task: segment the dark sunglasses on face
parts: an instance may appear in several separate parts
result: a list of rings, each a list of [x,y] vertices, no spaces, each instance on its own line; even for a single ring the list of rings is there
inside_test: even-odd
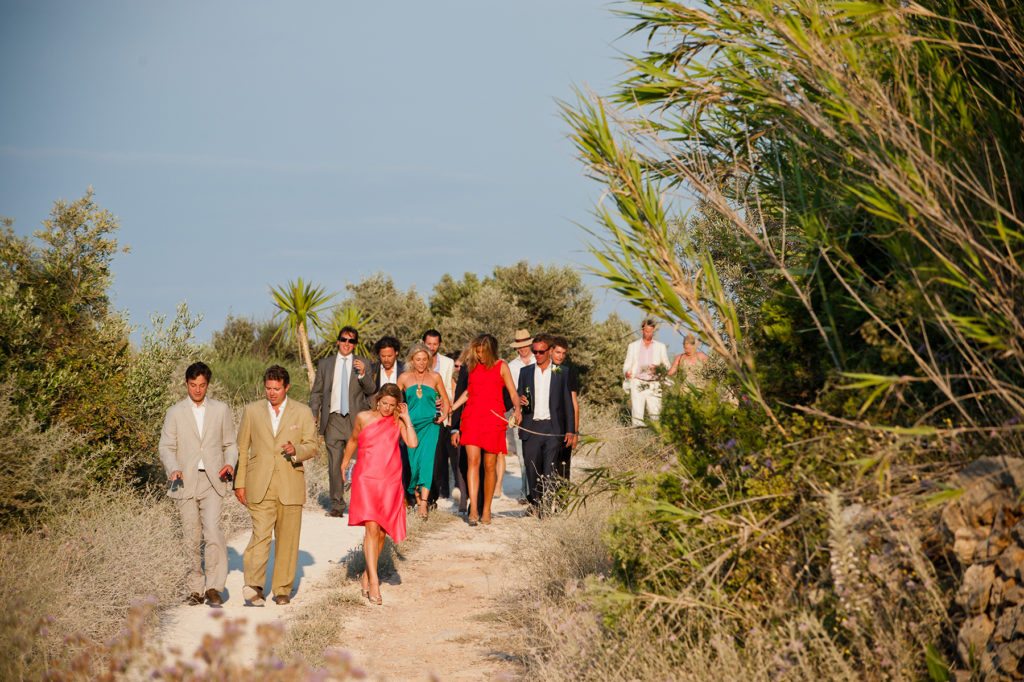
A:
[[[549,349],[545,348],[543,349],[539,349],[533,348],[531,349],[534,355],[546,354],[547,353]]]
[[[356,343],[356,339],[352,338],[344,337],[346,338],[340,338],[338,342],[350,344],[354,344]]]

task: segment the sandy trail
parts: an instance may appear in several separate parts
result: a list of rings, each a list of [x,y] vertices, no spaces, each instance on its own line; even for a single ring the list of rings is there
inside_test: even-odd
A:
[[[503,487],[505,496],[494,500],[492,525],[471,527],[459,516],[417,537],[420,523],[412,513],[408,519],[411,542],[401,544],[395,573],[382,581],[383,606],[373,606],[363,601],[346,614],[335,645],[352,653],[357,664],[376,680],[468,679],[516,678],[517,666],[504,649],[502,628],[493,618],[494,598],[503,591],[515,569],[511,554],[512,538],[524,523],[537,523],[532,519],[522,519],[525,508],[515,501],[521,485],[516,457],[510,457]],[[245,607],[243,597],[242,555],[251,533],[245,529],[228,542],[229,571],[223,608],[181,605],[164,613],[161,626],[161,648],[189,660],[207,634],[220,635],[224,621],[211,615],[217,610],[230,619],[246,619],[245,635],[234,650],[236,663],[250,664],[257,659],[256,625],[280,621],[286,623],[313,606],[327,591],[344,589],[358,594],[358,581],[342,584],[325,576],[363,542],[363,527],[348,527],[346,518],[328,518],[316,504],[308,504],[303,513],[296,587],[290,606],[276,606],[270,599],[264,607]],[[452,514],[454,504],[442,499],[435,514]],[[270,594],[269,571],[274,562],[271,554],[265,593]]]
[[[343,623],[338,642],[374,680],[444,680],[517,678],[518,667],[505,647],[508,637],[494,617],[494,600],[506,588],[515,570],[510,540],[521,523],[537,523],[532,519],[522,520],[523,508],[511,499],[494,500],[494,517],[491,526],[470,527],[460,518],[437,529],[413,547],[403,561],[397,563],[397,575],[382,584],[383,605],[358,609]],[[506,475],[506,491],[511,485]]]
[[[324,581],[325,574],[352,549],[361,545],[363,536],[363,527],[348,527],[346,517],[340,519],[327,517],[319,506],[308,505],[303,511],[296,585],[291,604],[277,607],[269,598],[271,571],[274,559],[273,550],[270,556],[265,593],[269,596],[265,607],[245,607],[242,595],[243,582],[242,554],[250,538],[249,529],[239,533],[228,542],[229,571],[226,583],[226,599],[223,608],[216,609],[201,605],[195,606],[181,605],[166,612],[162,620],[162,642],[166,651],[177,649],[188,658],[198,648],[205,634],[220,635],[223,622],[211,615],[216,611],[231,619],[244,618],[248,624],[246,634],[236,650],[238,663],[251,663],[256,660],[255,626],[262,623],[285,621],[306,604],[313,603],[320,590],[338,588]]]

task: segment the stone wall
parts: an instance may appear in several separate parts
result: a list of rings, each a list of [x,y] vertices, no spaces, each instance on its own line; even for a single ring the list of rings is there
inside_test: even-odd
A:
[[[958,474],[953,483],[964,493],[942,511],[942,522],[954,554],[964,570],[962,583],[956,597],[957,651],[963,671],[958,677],[970,678],[970,671],[978,671],[985,680],[1024,680],[1024,509],[1021,504],[1024,493],[1024,459],[1011,457],[985,457],[975,461]]]

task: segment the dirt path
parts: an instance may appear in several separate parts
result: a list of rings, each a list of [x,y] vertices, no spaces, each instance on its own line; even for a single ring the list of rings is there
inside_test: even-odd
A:
[[[494,600],[508,584],[514,572],[510,542],[520,523],[536,523],[521,518],[524,509],[513,500],[495,500],[493,524],[470,527],[460,519],[441,526],[419,542],[397,566],[397,576],[382,586],[383,606],[360,608],[344,622],[339,638],[340,645],[352,653],[357,663],[375,680],[444,680],[517,678],[518,668],[503,646],[508,639],[494,616]]]
[[[494,599],[510,583],[515,567],[511,555],[514,535],[533,519],[523,519],[524,507],[516,503],[520,482],[516,459],[510,456],[504,483],[505,497],[494,500],[492,525],[471,527],[453,513],[450,501],[441,500],[437,516],[451,515],[446,523],[436,520],[423,529],[413,514],[409,518],[411,542],[402,543],[394,571],[382,584],[383,606],[372,606],[359,597],[341,616],[335,646],[349,651],[371,679],[388,680],[515,679],[519,670],[502,645],[507,639],[494,618]],[[338,572],[330,572],[362,545],[363,528],[347,526],[347,519],[326,518],[320,508],[307,507],[304,511],[299,560],[299,580],[290,605],[282,607],[269,602],[262,609],[243,606],[241,556],[250,536],[247,530],[229,540],[229,570],[226,601],[222,609],[184,605],[171,609],[162,617],[161,642],[163,650],[191,658],[207,634],[219,635],[225,621],[212,615],[216,610],[230,619],[246,619],[245,634],[235,649],[234,661],[250,665],[257,657],[255,627],[263,623],[296,621],[315,613],[320,598],[339,593],[358,595],[358,582],[338,583]]]
[[[347,526],[347,517],[342,519],[326,517],[322,509],[307,507],[303,511],[297,578],[292,603],[286,606],[276,606],[269,598],[265,607],[245,607],[242,595],[243,580],[242,555],[250,537],[249,530],[236,534],[228,543],[229,571],[226,584],[227,597],[223,608],[215,609],[202,605],[194,606],[182,605],[167,611],[162,619],[162,645],[167,652],[176,649],[188,657],[199,647],[205,634],[220,635],[224,621],[212,616],[216,612],[230,619],[245,619],[247,623],[246,633],[236,650],[238,663],[251,664],[257,657],[258,649],[255,645],[255,629],[258,624],[280,621],[287,622],[298,610],[316,601],[316,597],[324,590],[338,587],[326,583],[325,576],[350,550],[362,544],[363,528]],[[270,571],[275,556],[271,551],[265,593],[270,594]]]

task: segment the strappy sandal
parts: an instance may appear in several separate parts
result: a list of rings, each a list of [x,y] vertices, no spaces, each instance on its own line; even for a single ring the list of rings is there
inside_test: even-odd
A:
[[[382,605],[382,596],[383,595],[379,594],[375,597],[371,595],[367,591],[366,597],[369,603],[376,605]],[[378,590],[379,592],[379,585]]]

